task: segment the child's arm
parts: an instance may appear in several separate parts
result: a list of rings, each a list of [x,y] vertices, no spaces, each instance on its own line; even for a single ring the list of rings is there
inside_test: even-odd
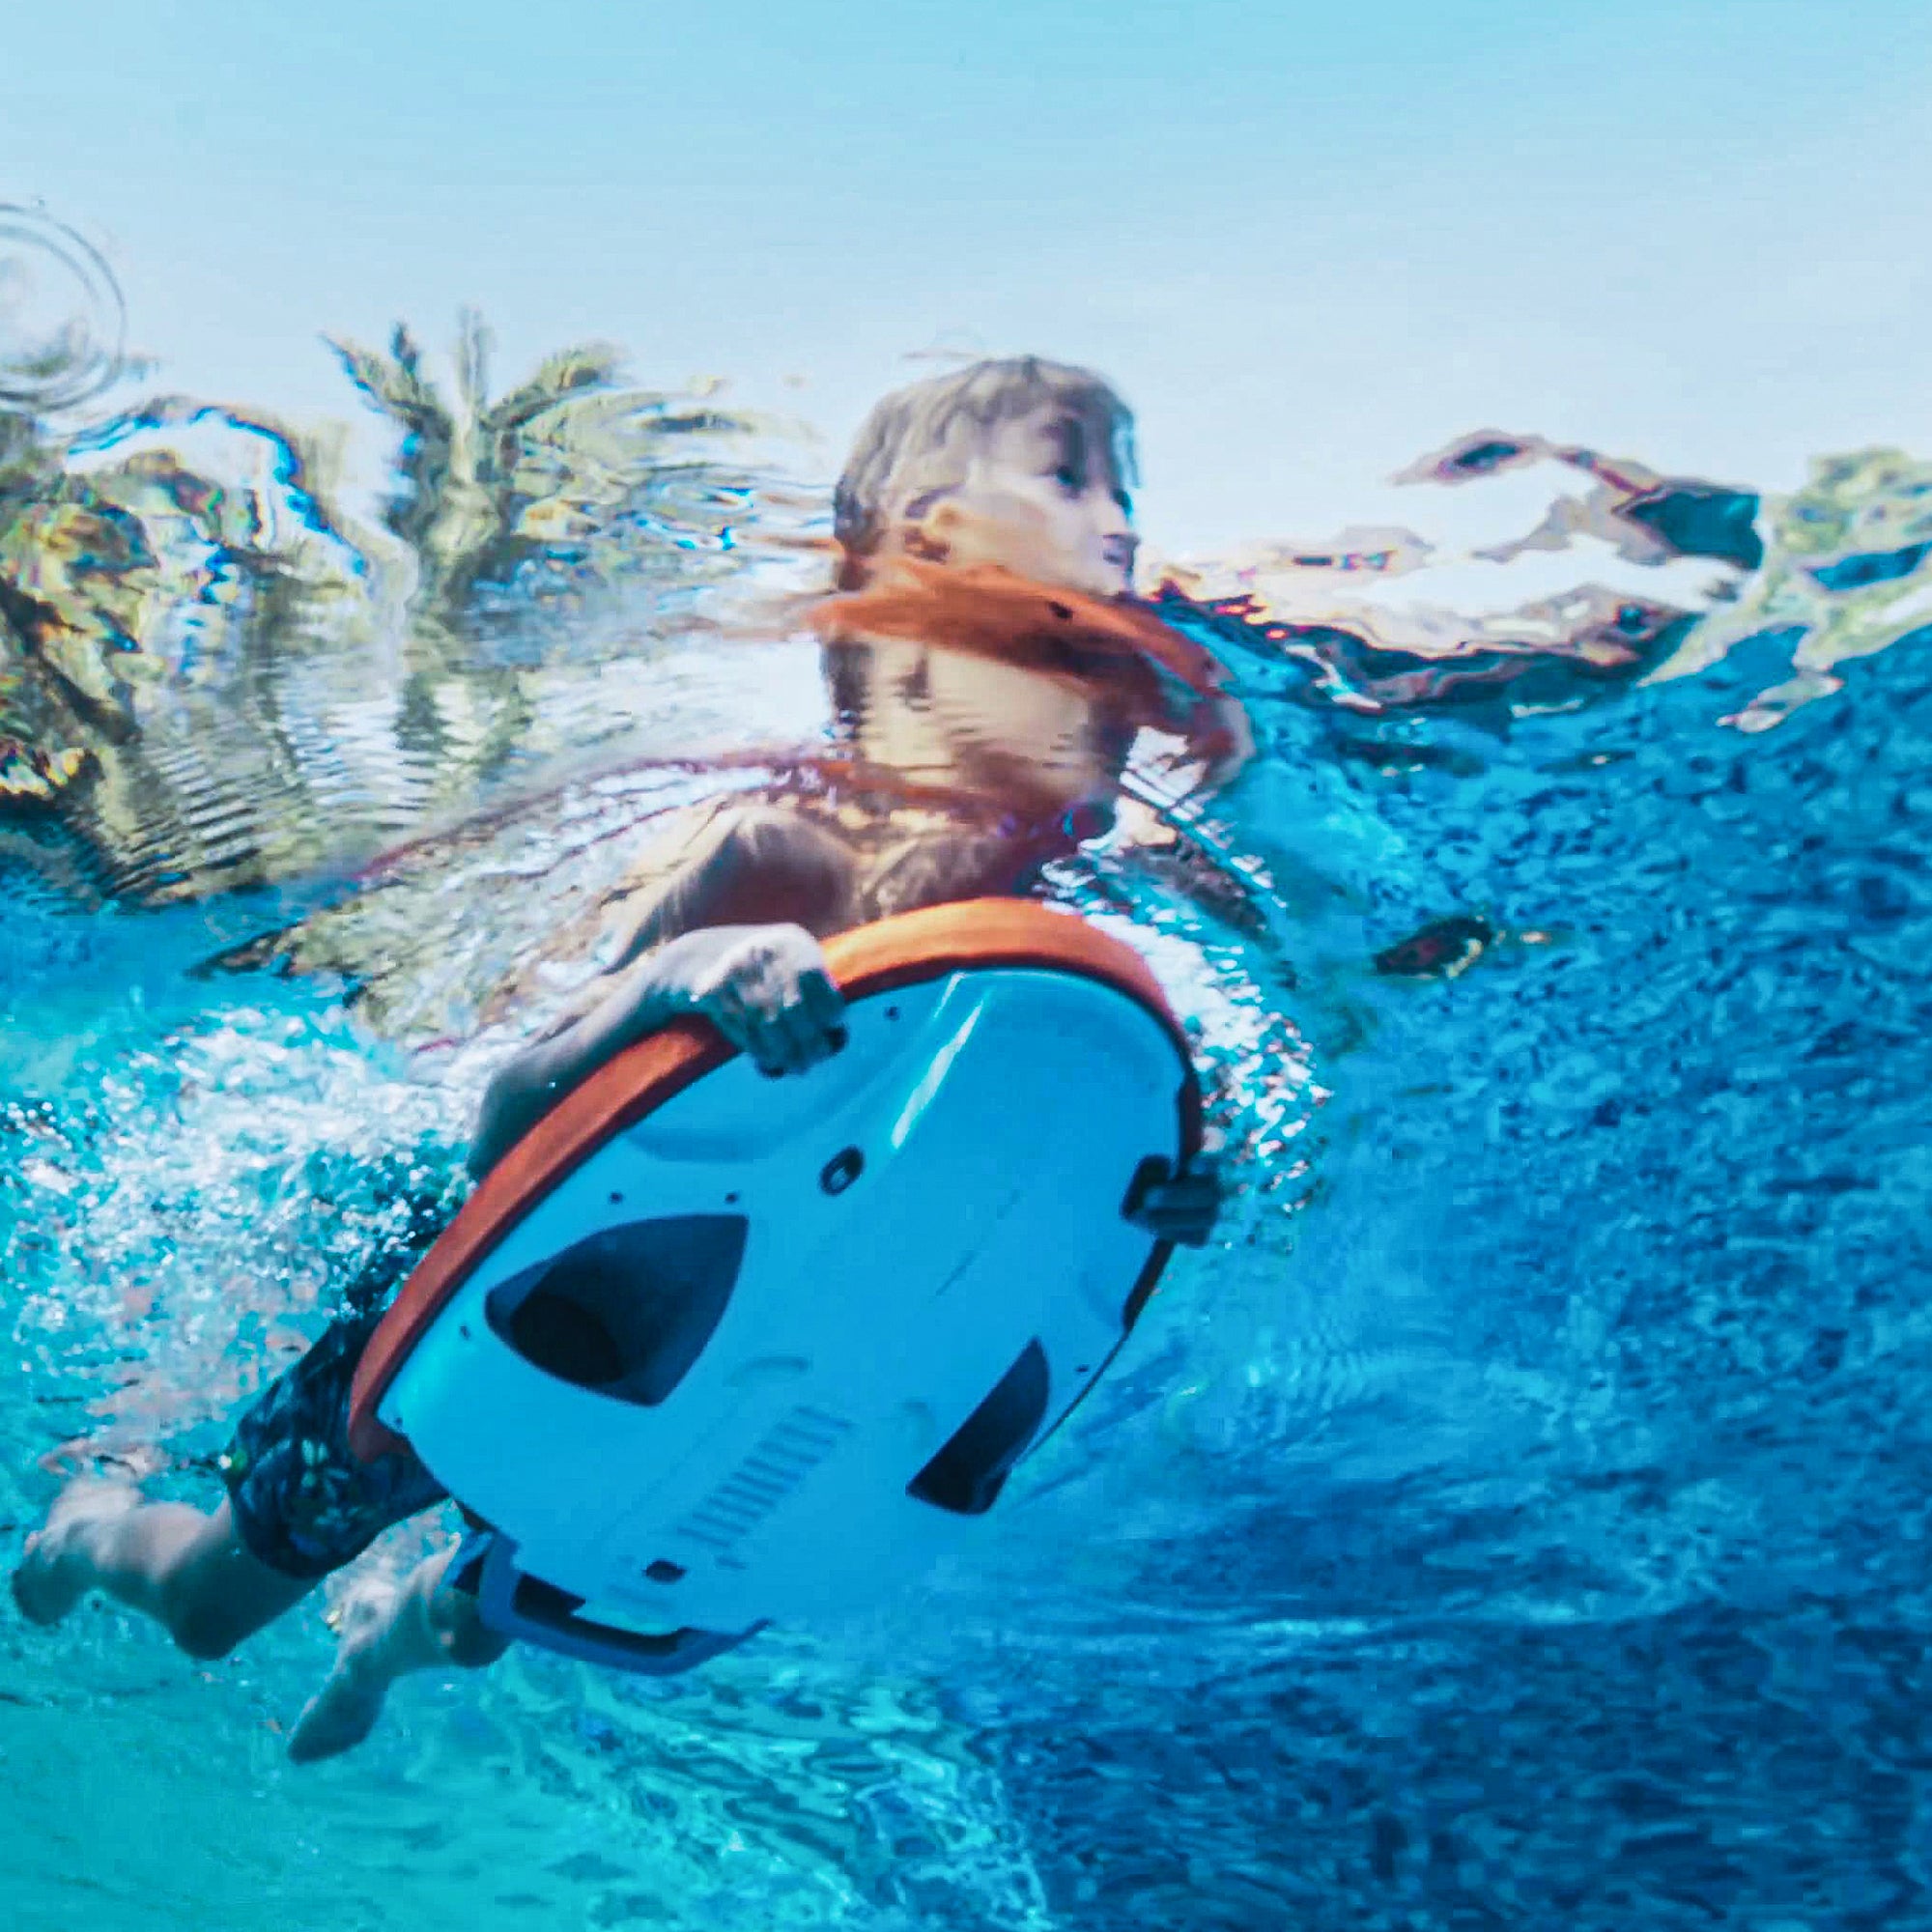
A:
[[[747,811],[728,819],[635,916],[635,928],[598,1004],[565,1020],[503,1065],[486,1091],[469,1156],[471,1172],[480,1176],[570,1090],[634,1041],[681,1015],[701,1015],[770,1074],[781,1074],[814,1065],[844,1045],[843,1003],[830,977],[818,941],[806,924],[829,933],[850,923],[851,856],[829,836],[773,811]],[[1208,1239],[1220,1203],[1213,1164],[1197,1161],[1190,1170],[1148,1188],[1128,1214],[1135,1224],[1159,1237],[1197,1246]]]
[[[835,838],[781,812],[753,810],[730,814],[630,916],[631,928],[597,1005],[567,1018],[499,1069],[486,1092],[469,1157],[471,1172],[481,1175],[562,1095],[627,1045],[672,1019],[694,1013],[707,1019],[768,1072],[779,1074],[810,1066],[842,1044],[842,1003],[833,987],[814,933],[830,933],[851,923],[851,857]]]
[[[1251,724],[1242,703],[1229,692],[1201,702],[1182,725],[1192,751],[1202,763],[1201,790],[1211,793],[1232,784],[1254,756],[1255,747]]]
[[[805,1069],[844,1045],[843,1002],[830,979],[818,942],[799,925],[708,927],[667,943],[618,974],[603,1002],[512,1059],[490,1083],[469,1158],[472,1173],[482,1175],[566,1093],[636,1039],[680,1016],[701,1015],[771,1075]]]
[[[1212,793],[1232,783],[1251,760],[1256,751],[1251,723],[1227,668],[1204,644],[1148,612],[1136,611],[1134,636],[1153,687],[1152,713],[1138,722],[1180,738],[1200,775],[1193,789]]]
[[[566,1092],[635,1039],[681,1014],[701,1014],[771,1074],[801,1070],[838,1051],[845,1042],[842,1000],[831,981],[818,942],[795,924],[707,928],[674,940],[621,972],[603,1003],[511,1061],[494,1080],[486,1096],[470,1157],[471,1171],[480,1176]],[[1127,1219],[1157,1237],[1198,1247],[1210,1237],[1220,1205],[1219,1174],[1212,1160],[1199,1157],[1186,1169],[1142,1189],[1127,1210]]]

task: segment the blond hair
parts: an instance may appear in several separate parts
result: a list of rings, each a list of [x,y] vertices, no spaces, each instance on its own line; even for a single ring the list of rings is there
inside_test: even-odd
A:
[[[1094,449],[1104,450],[1117,484],[1125,488],[1134,482],[1133,413],[1108,384],[1090,371],[1031,356],[984,360],[895,392],[876,405],[861,427],[835,494],[835,536],[842,552],[841,583],[863,576],[863,560],[878,552],[895,516],[922,497],[952,488],[964,480],[975,447],[995,425],[1049,408],[1081,425]]]

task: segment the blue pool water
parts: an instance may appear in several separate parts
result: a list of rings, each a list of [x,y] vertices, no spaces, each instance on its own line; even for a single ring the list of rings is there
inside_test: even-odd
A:
[[[1858,513],[1838,514],[1832,474],[1780,508],[1732,495],[1773,540],[1720,598],[1633,629],[1650,655],[1607,670],[1520,643],[1538,680],[1441,688],[1442,658],[1368,649],[1372,597],[1313,569],[1322,607],[1234,608],[1210,569],[1170,611],[1223,650],[1257,726],[1257,765],[1164,865],[1093,852],[1056,876],[1055,895],[1137,938],[1199,1030],[1238,1191],[1219,1246],[1182,1259],[1107,1387],[1018,1484],[980,1563],[845,1626],[774,1634],[696,1677],[655,1687],[521,1653],[485,1681],[410,1683],[365,1751],[321,1771],[289,1768],[282,1739],[329,1654],[313,1610],[207,1666],[100,1605],[50,1635],[0,1623],[0,1821],[11,1922],[30,1932],[239,1927],[1028,1928],[1897,1928],[1932,1924],[1929,1217],[1932,1207],[1932,663],[1921,475],[1879,458]],[[451,1048],[529,917],[595,887],[609,831],[693,782],[666,762],[695,743],[749,743],[810,701],[810,675],[778,645],[695,658],[667,639],[822,522],[823,497],[739,458],[656,483],[636,443],[577,453],[579,500],[614,504],[605,552],[528,544],[474,587],[384,588],[396,543],[349,543],[272,425],[149,412],[0,472],[0,583],[92,614],[99,712],[136,705],[152,758],[95,817],[66,819],[52,736],[6,804],[0,993],[0,1514],[10,1561],[64,1469],[103,1457],[166,1493],[209,1499],[225,1418],[408,1234],[403,1199],[448,1185],[481,1064]],[[517,829],[431,855],[355,942],[381,960],[395,1038],[381,1044],[332,979],[203,971],[210,956],[345,894],[372,848],[532,786],[572,735],[611,749],[612,766]],[[145,578],[99,548],[109,524],[156,562]],[[222,516],[189,486],[198,462],[231,476]],[[180,469],[103,470],[141,450],[180,453]],[[243,891],[178,892],[228,867]]]

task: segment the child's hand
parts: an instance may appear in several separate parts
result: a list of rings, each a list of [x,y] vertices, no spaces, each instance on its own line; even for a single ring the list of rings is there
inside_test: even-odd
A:
[[[1219,1167],[1210,1157],[1200,1156],[1178,1174],[1141,1188],[1126,1216],[1130,1223],[1159,1239],[1196,1248],[1207,1245],[1218,1218],[1222,1196]]]
[[[845,1045],[844,1002],[832,982],[819,943],[802,927],[791,924],[706,927],[666,945],[654,958],[652,978],[680,1009],[704,1017],[769,1075],[803,1071]]]

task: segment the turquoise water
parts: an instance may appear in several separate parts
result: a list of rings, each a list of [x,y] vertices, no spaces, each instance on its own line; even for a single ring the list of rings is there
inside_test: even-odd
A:
[[[1233,667],[1261,741],[1256,767],[1158,860],[1090,849],[1052,890],[1140,943],[1198,1029],[1238,1189],[1219,1246],[1180,1261],[1110,1381],[1017,1484],[983,1558],[845,1626],[772,1634],[695,1677],[656,1687],[522,1653],[481,1681],[408,1683],[366,1749],[326,1769],[292,1770],[283,1736],[329,1656],[318,1604],[213,1666],[98,1605],[51,1635],[0,1622],[0,1819],[11,1923],[38,1932],[195,1927],[1126,1928],[1932,1926],[1927,1709],[1927,959],[1932,953],[1932,471],[1887,453],[1830,460],[1781,497],[1677,478],[1646,524],[1570,452],[1482,432],[1421,471],[1474,497],[1532,478],[1557,514],[1542,578],[1500,617],[1478,560],[1393,533],[1152,565],[1145,581]],[[729,421],[714,399],[564,377],[498,475],[428,454],[489,448],[478,333],[471,394],[397,441],[411,354],[346,352],[392,467],[366,488],[320,437],[258,413],[118,390],[10,396],[0,423],[0,639],[7,647],[0,1115],[0,1514],[10,1561],[65,1469],[94,1460],[206,1501],[227,1417],[408,1235],[406,1200],[446,1186],[494,1035],[487,1000],[533,931],[593,896],[636,826],[704,782],[677,759],[767,742],[815,703],[809,652],[721,639],[818,566],[825,480],[781,424]],[[207,969],[214,956],[331,905],[339,976]]]

